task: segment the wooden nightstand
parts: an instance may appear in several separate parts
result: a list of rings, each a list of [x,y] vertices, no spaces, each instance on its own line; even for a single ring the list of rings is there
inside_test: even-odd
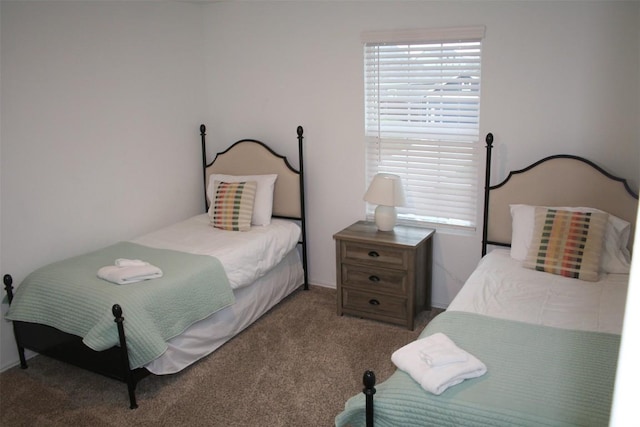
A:
[[[347,314],[399,324],[413,330],[415,315],[424,309],[431,310],[432,238],[436,230],[397,225],[392,232],[379,232],[373,222],[360,221],[333,235],[336,242],[337,278],[337,315]]]

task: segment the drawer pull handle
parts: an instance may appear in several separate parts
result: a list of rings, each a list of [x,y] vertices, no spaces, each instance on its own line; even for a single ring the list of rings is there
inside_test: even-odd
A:
[[[375,299],[371,299],[370,301],[369,299],[369,304],[376,306],[380,304],[380,302],[379,301]]]
[[[371,251],[367,254],[371,257],[375,258],[379,257],[379,253],[375,251]]]
[[[380,278],[378,276],[372,275],[368,277],[371,282],[379,282],[380,280]]]

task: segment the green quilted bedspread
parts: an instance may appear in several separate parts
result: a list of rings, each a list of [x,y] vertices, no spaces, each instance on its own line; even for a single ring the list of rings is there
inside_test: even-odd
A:
[[[131,367],[141,367],[161,355],[167,348],[166,341],[182,332],[192,324],[233,303],[235,299],[220,261],[213,257],[147,247],[128,242],[121,242],[100,250],[48,265],[33,272],[17,287],[14,299],[6,315],[7,319],[45,324],[81,337],[87,346],[98,351],[107,349],[118,344],[117,329],[112,312],[112,306],[117,303],[122,307]],[[163,277],[125,285],[113,284],[97,277],[97,272],[101,267],[114,264],[116,258],[141,259],[159,267],[163,272]]]
[[[510,426],[608,426],[620,340],[619,335],[582,331],[568,330],[497,319],[475,314],[460,312],[444,312],[429,323],[420,337],[442,331],[460,347],[474,355],[486,364],[488,371],[484,376],[465,381],[436,396],[424,390],[407,374],[398,370],[387,380],[376,386],[377,392],[374,397],[375,426]],[[364,395],[360,393],[347,401],[344,411],[336,417],[336,426],[365,426]]]

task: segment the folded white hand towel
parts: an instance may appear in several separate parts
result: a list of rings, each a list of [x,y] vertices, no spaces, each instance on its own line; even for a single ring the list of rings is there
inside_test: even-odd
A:
[[[116,284],[128,284],[146,280],[158,278],[162,277],[163,273],[158,267],[149,264],[147,265],[123,267],[114,266],[106,266],[99,269],[97,274],[99,278],[103,279]]]
[[[463,362],[467,361],[468,357],[468,353],[457,346],[455,344],[449,337],[442,333],[436,333],[421,340],[422,344],[419,351],[421,358],[428,364],[433,367],[436,367],[452,363]]]
[[[467,352],[467,360],[463,362],[456,362],[434,367],[428,365],[420,356],[420,350],[424,345],[424,338],[408,344],[394,352],[391,357],[394,364],[401,370],[407,373],[426,390],[436,395],[440,394],[450,387],[460,383],[466,379],[478,377],[485,374],[487,370],[486,366],[482,362],[472,355]]]
[[[115,260],[115,265],[119,267],[141,266],[149,265],[149,263],[141,260],[135,259],[128,259],[120,258]]]

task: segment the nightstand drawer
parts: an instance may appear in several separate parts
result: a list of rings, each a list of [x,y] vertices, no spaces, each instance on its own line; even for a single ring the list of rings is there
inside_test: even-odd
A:
[[[405,296],[407,295],[408,281],[408,276],[407,271],[365,267],[347,264],[342,264],[342,281],[341,285],[346,287],[359,288],[364,290],[389,292]]]
[[[408,256],[407,251],[397,248],[378,245],[369,245],[346,241],[341,242],[342,248],[341,252],[343,261],[348,261],[363,262],[372,265],[376,265],[404,269],[408,269]]]
[[[342,293],[343,309],[347,311],[351,310],[383,316],[406,320],[407,314],[407,302],[406,298],[385,295],[369,292],[343,288]]]

